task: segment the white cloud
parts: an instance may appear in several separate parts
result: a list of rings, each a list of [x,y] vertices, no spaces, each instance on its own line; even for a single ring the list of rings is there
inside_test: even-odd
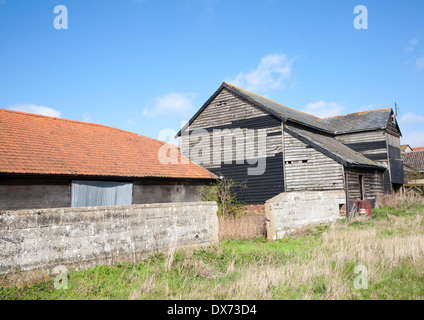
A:
[[[187,116],[194,108],[192,100],[193,100],[194,96],[193,94],[171,93],[166,95],[156,98],[155,105],[151,108],[146,108],[142,111],[144,116],[153,117],[160,115],[168,116],[179,115]]]
[[[416,60],[416,65],[418,69],[424,69],[424,57],[422,57]]]
[[[412,113],[407,113],[398,120],[400,125],[403,127],[410,126],[414,124],[417,124],[424,123],[424,116],[419,115]]]
[[[302,110],[302,111],[315,116],[322,118],[326,118],[341,115],[343,110],[345,109],[345,107],[335,102],[330,102],[328,103],[322,100],[317,102],[307,104]]]
[[[135,121],[128,119],[130,120],[127,120],[128,125],[134,125],[137,123]]]
[[[282,54],[271,54],[262,58],[256,69],[248,73],[240,72],[238,76],[234,80],[229,82],[235,85],[250,91],[261,92],[266,92],[271,89],[272,90],[284,88],[284,81],[290,77],[292,70],[292,66],[294,59],[288,59],[286,55]]]
[[[61,112],[48,107],[43,106],[39,106],[32,104],[17,104],[15,105],[10,107],[7,109],[11,110],[29,113],[42,115],[60,118],[61,116]]]
[[[374,110],[375,109],[373,105],[371,104],[367,105],[365,105],[358,109],[359,112]]]
[[[87,112],[85,112],[82,117],[82,121],[85,122],[92,122],[91,118]]]
[[[410,52],[414,51],[416,45],[418,44],[419,40],[416,38],[415,38],[411,40],[410,41],[408,45],[405,49],[406,52]]]
[[[404,144],[409,144],[412,148],[424,146],[424,131],[416,131],[408,134],[404,134],[403,138],[402,136],[401,139],[401,143]]]

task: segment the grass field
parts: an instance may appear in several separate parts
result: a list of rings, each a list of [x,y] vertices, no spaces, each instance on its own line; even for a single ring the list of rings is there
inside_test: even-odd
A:
[[[375,218],[358,218],[350,221],[341,220],[330,225],[305,228],[290,236],[274,242],[267,242],[261,235],[261,228],[256,228],[260,234],[251,233],[249,240],[233,240],[229,234],[221,241],[219,246],[192,250],[172,250],[168,253],[154,254],[136,264],[118,264],[111,266],[98,266],[85,271],[69,271],[66,289],[56,289],[52,280],[24,288],[0,288],[0,299],[216,299],[359,299],[424,299],[424,202],[420,199],[399,199],[392,203],[387,199],[386,206],[373,210]]]

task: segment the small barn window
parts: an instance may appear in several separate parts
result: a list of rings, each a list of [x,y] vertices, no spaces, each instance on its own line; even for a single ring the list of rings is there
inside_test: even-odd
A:
[[[396,124],[396,119],[395,115],[392,115],[391,118],[392,124]]]
[[[104,206],[119,205],[132,205],[132,199],[133,183],[102,181],[72,181],[72,207]]]
[[[285,161],[285,164],[299,164],[304,163],[302,164],[308,163],[308,160],[295,160],[291,161]]]

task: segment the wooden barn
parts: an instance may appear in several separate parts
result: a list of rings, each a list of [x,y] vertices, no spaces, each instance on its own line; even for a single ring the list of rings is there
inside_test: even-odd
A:
[[[403,183],[403,167],[401,158],[399,137],[401,133],[392,109],[370,111],[323,119],[292,109],[227,83],[223,83],[190,120],[179,133],[182,154],[219,176],[221,175],[239,182],[246,182],[247,188],[238,190],[238,199],[248,204],[260,204],[280,193],[295,191],[345,190],[348,209],[357,200],[368,199],[374,202],[378,194],[398,190]]]
[[[178,164],[163,164],[158,158],[158,153],[164,142],[121,130],[97,124],[74,121],[0,109],[0,210],[93,206],[173,202],[200,201],[200,196],[196,188],[215,181],[216,177],[205,169],[193,163],[182,161]]]

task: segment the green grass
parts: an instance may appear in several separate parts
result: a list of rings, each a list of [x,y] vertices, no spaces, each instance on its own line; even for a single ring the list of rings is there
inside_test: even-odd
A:
[[[120,263],[110,266],[99,266],[86,270],[68,272],[68,289],[55,289],[53,279],[24,288],[0,288],[0,299],[131,299],[317,299],[424,299],[424,256],[417,254],[410,258],[406,255],[401,260],[393,262],[387,261],[382,255],[377,262],[366,262],[371,272],[367,289],[358,290],[353,287],[356,266],[365,263],[360,259],[361,246],[353,243],[334,245],[334,241],[355,234],[360,240],[362,235],[372,237],[369,246],[373,246],[373,241],[380,241],[382,245],[389,241],[397,241],[398,237],[419,236],[424,230],[424,204],[409,204],[392,207],[382,207],[373,211],[375,218],[355,221],[340,220],[331,228],[327,226],[311,227],[274,242],[268,242],[262,238],[245,241],[224,240],[218,246],[188,250],[178,250],[171,256],[165,253],[153,254],[135,264],[127,263]],[[356,245],[358,254],[349,254],[351,247]]]

